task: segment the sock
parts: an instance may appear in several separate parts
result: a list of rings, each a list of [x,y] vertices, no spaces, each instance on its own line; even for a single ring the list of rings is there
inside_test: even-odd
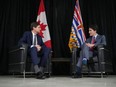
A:
[[[87,63],[87,59],[85,58],[83,58],[82,62],[85,66]]]
[[[40,67],[39,69],[38,65],[34,65],[34,67],[35,73],[41,72],[40,71]]]
[[[44,71],[44,67],[40,67],[40,71],[43,72]]]

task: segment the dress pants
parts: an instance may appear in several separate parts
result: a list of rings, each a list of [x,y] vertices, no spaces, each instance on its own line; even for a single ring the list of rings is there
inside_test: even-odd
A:
[[[77,67],[80,67],[81,69],[82,63],[83,58],[87,58],[85,59],[89,60],[89,58],[93,56],[93,52],[89,50],[91,49],[87,46],[85,45],[87,44],[83,44],[81,48],[80,55],[80,56],[77,63]]]
[[[46,66],[46,63],[49,56],[49,51],[50,51],[47,47],[43,48],[42,49],[40,52],[38,52],[36,47],[32,47],[31,49],[30,47],[30,53],[33,65],[34,65],[34,68],[36,73],[40,71],[41,71],[42,68]]]

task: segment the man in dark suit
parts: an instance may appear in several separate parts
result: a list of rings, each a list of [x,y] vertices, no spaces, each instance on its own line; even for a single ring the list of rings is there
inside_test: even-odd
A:
[[[87,65],[85,64],[87,64],[87,60],[89,60],[89,58],[94,56],[95,54],[94,50],[95,52],[94,48],[100,44],[106,45],[106,40],[104,35],[101,35],[97,34],[97,32],[98,26],[96,25],[91,25],[89,28],[89,33],[90,37],[86,40],[84,44],[82,45],[80,53],[80,56],[77,63],[77,76],[75,77],[80,78],[82,77],[81,72],[82,63],[83,64]]]
[[[28,53],[31,57],[33,65],[34,65],[34,69],[38,79],[44,79],[45,78],[43,70],[46,65],[46,62],[49,54],[49,50],[44,44],[42,40],[41,36],[39,36],[39,34],[37,33],[39,33],[41,29],[40,25],[36,22],[32,22],[30,28],[31,26],[31,31],[27,31],[24,33],[22,38],[20,39],[18,44],[20,45],[25,44],[29,45],[28,46]]]

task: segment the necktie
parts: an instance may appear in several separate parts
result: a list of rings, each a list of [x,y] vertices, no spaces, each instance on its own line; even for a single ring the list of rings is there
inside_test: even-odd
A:
[[[93,35],[91,42],[91,44],[94,44],[95,42],[95,37]],[[91,50],[92,52],[94,48],[95,47],[93,47],[89,49]]]
[[[33,45],[36,45],[36,35],[34,35],[34,40]]]
[[[95,42],[95,37],[93,35],[91,42],[91,44],[94,44]]]

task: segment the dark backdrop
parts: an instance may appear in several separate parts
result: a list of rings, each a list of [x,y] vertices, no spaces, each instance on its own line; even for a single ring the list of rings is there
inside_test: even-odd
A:
[[[8,71],[8,54],[9,48],[15,45],[17,45],[17,42],[24,32],[24,31],[29,30],[30,30],[30,23],[36,20],[38,8],[40,1],[41,0],[0,0],[0,73],[7,73]],[[47,18],[49,28],[51,36],[53,53],[53,58],[70,58],[71,56],[70,50],[69,50],[68,46],[68,42],[70,34],[72,22],[73,14],[74,10],[75,0],[43,0],[45,1],[45,5]],[[116,44],[115,46],[116,40],[116,5],[115,0],[80,0],[80,4],[83,21],[84,25],[85,31],[86,36],[88,37],[88,28],[89,24],[93,24],[94,23],[98,24],[99,28],[98,32],[101,34],[105,34],[105,35],[107,39],[107,45],[110,49],[112,54],[111,56],[113,64],[114,73],[116,74]]]

